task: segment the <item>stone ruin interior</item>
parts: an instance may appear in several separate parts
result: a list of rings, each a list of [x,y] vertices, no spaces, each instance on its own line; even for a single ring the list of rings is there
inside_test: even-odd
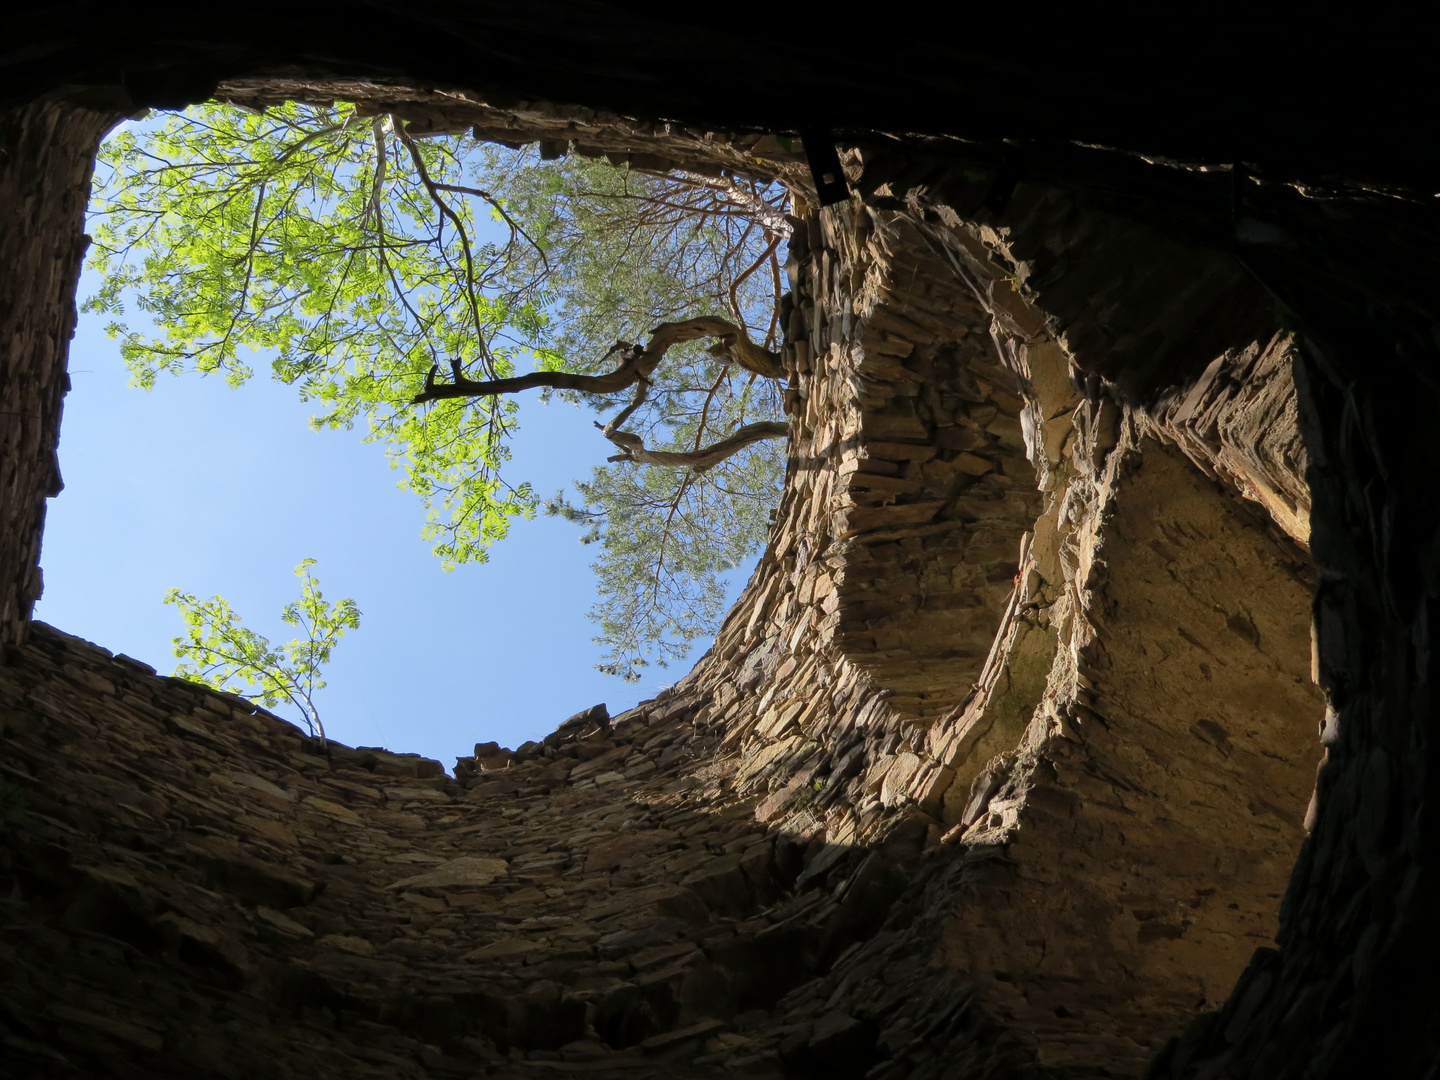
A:
[[[1144,89],[1120,94],[1113,59],[1059,82],[1040,57],[996,61],[958,44],[818,28],[736,46],[738,30],[705,30],[726,80],[661,77],[700,25],[575,4],[384,13],[386,33],[340,28],[324,5],[295,0],[282,40],[264,3],[249,25],[208,36],[180,6],[35,8],[0,50],[0,647],[0,775],[25,805],[0,826],[0,1074],[19,1077],[513,1077],[1252,1078],[1440,1075],[1440,1013],[1434,979],[1440,851],[1429,616],[1440,595],[1440,501],[1434,497],[1437,332],[1433,151],[1416,144],[1434,92],[1396,92],[1380,116],[1357,107],[1333,28],[1287,52],[1279,29],[1246,46],[1272,61],[1198,106],[1187,88],[1206,65],[1254,58],[1202,33],[1161,64],[1123,69]],[[316,742],[245,700],[185,683],[33,620],[45,500],[60,493],[56,450],[90,171],[98,140],[127,114],[216,98],[246,105],[346,99],[411,125],[635,164],[781,179],[797,194],[784,321],[791,465],[764,557],[708,654],[670,691],[606,722],[591,710],[514,753],[489,743],[455,764]],[[844,181],[811,168],[834,146]]]

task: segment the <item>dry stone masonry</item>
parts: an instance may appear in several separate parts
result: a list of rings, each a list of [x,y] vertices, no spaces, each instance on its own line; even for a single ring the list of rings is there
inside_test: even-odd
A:
[[[6,268],[7,286],[0,290],[0,336],[6,356],[0,366],[0,653],[23,641],[24,625],[41,590],[39,558],[46,500],[63,488],[56,451],[62,402],[68,383],[64,360],[75,323],[74,294],[87,241],[82,229],[94,154],[104,133],[120,119],[120,115],[43,99],[0,115],[0,203],[10,218],[0,237],[0,264]]]
[[[452,769],[412,755],[316,743],[248,702],[178,681],[38,623],[19,633],[32,593],[5,609],[12,659],[0,672],[0,775],[15,794],[0,835],[0,1041],[13,1076],[506,1076],[1149,1077],[1330,1075],[1298,1049],[1283,1063],[1273,1049],[1288,1017],[1333,1017],[1347,999],[1286,941],[1322,933],[1338,916],[1314,897],[1316,876],[1386,870],[1377,848],[1335,846],[1347,812],[1389,837],[1399,818],[1365,808],[1339,719],[1365,677],[1337,613],[1370,601],[1311,558],[1324,512],[1308,478],[1337,459],[1311,460],[1315,416],[1343,413],[1343,391],[1316,385],[1302,340],[1240,263],[1154,199],[1031,179],[949,158],[944,143],[858,142],[843,154],[854,197],[817,209],[798,145],[787,137],[646,121],[597,110],[361,81],[236,80],[219,96],[254,108],[286,98],[355,100],[366,112],[392,111],[420,134],[454,132],[630,165],[781,178],[796,191],[784,316],[791,460],[764,557],[706,657],[662,696],[616,717],[596,705],[515,751],[484,742]],[[5,581],[32,581],[40,524],[34,515],[5,522]],[[49,444],[33,434],[2,465],[24,491],[49,483]],[[1363,768],[1398,786],[1391,756],[1371,751]],[[57,379],[46,376],[40,417],[58,421]],[[3,387],[41,368],[14,351]],[[64,324],[60,295],[26,301]]]

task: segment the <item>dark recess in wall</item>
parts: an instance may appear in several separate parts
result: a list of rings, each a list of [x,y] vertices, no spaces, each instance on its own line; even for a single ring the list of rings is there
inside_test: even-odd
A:
[[[1101,16],[1077,7],[1051,14],[983,5],[921,5],[896,13],[811,16],[778,8],[726,14],[640,11],[628,4],[585,2],[488,3],[260,2],[225,12],[222,23],[191,4],[152,2],[121,5],[77,0],[24,6],[9,16],[0,57],[0,101],[15,101],[63,84],[126,87],[129,107],[173,108],[206,97],[216,80],[275,69],[396,77],[723,125],[793,131],[805,127],[931,135],[1007,145],[1022,160],[1071,142],[1204,162],[1246,162],[1268,174],[1318,181],[1329,175],[1426,188],[1439,176],[1434,140],[1424,137],[1438,104],[1430,34],[1420,13],[1352,9],[1343,15],[1209,7]]]

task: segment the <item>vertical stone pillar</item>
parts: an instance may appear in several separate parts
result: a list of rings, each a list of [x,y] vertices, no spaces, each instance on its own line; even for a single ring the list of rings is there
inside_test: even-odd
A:
[[[66,358],[76,319],[75,292],[85,246],[83,225],[95,153],[101,138],[121,117],[53,99],[43,99],[0,112],[0,655],[18,646],[41,587],[39,560],[46,499],[59,493],[61,482],[56,454],[63,398],[68,385]]]

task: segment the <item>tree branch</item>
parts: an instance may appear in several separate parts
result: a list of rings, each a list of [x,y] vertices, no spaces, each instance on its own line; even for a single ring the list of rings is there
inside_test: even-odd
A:
[[[783,210],[767,201],[760,193],[743,185],[728,177],[709,177],[683,170],[660,175],[673,182],[678,182],[692,187],[709,189],[720,193],[729,201],[761,224],[767,234],[788,239],[792,232],[792,227]]]
[[[715,336],[721,340],[710,350],[712,354],[765,377],[778,378],[784,374],[775,355],[758,348],[733,324],[717,317],[701,317],[679,322],[661,324],[653,330],[649,342],[643,346],[619,343],[621,362],[614,371],[601,375],[541,371],[515,377],[478,381],[458,377],[458,362],[452,361],[453,382],[446,384],[436,382],[438,365],[433,365],[426,377],[424,389],[411,400],[415,404],[457,397],[490,397],[544,387],[573,390],[595,394],[613,394],[629,388],[639,381],[648,381],[670,347],[680,342]]]
[[[475,285],[476,276],[469,235],[462,218],[442,197],[425,164],[422,154],[403,124],[396,124],[395,133],[409,153],[419,178],[442,217],[450,219],[454,226],[460,239],[466,267],[464,286],[473,320],[477,343],[485,366],[493,372],[494,360],[484,334]]]
[[[779,245],[781,239],[778,235],[772,237],[760,257],[740,274],[732,280],[729,289],[729,294],[732,310],[736,312],[738,318],[741,308],[738,291],[743,282],[773,256]]]
[[[713,383],[709,388],[702,406],[699,420],[697,424],[694,445],[696,451],[700,450],[700,443],[707,428],[709,410],[719,389],[728,380],[728,372],[722,369]]]
[[[731,362],[753,374],[771,379],[782,379],[785,373],[779,362],[779,355],[754,344],[739,328],[732,328],[732,333],[725,335],[707,351],[719,359]]]
[[[376,154],[376,164],[372,181],[370,197],[365,208],[364,217],[368,218],[373,215],[377,223],[377,233],[383,237],[383,222],[381,218],[383,211],[381,200],[388,167],[388,156],[389,152],[384,129],[384,117],[375,116],[371,124]]]
[[[525,239],[540,257],[547,272],[551,269],[547,254],[543,249],[530,235],[509,213],[498,199],[490,193],[482,189],[467,186],[446,184],[437,182],[435,186],[437,190],[461,194],[468,194],[482,199],[495,209],[508,226],[513,237],[517,234]]]
[[[606,438],[614,440],[614,436],[618,433],[623,435],[627,433],[619,432],[620,426],[644,403],[648,396],[649,384],[648,380],[642,380],[631,403],[605,425],[596,424],[602,431]]]
[[[788,436],[788,424],[780,422],[766,421],[746,425],[727,438],[700,450],[691,452],[652,451],[645,449],[643,438],[632,433],[617,431],[609,433],[607,437],[622,449],[622,453],[611,457],[609,461],[619,461],[668,466],[689,466],[700,472],[707,470],[755,442]]]

